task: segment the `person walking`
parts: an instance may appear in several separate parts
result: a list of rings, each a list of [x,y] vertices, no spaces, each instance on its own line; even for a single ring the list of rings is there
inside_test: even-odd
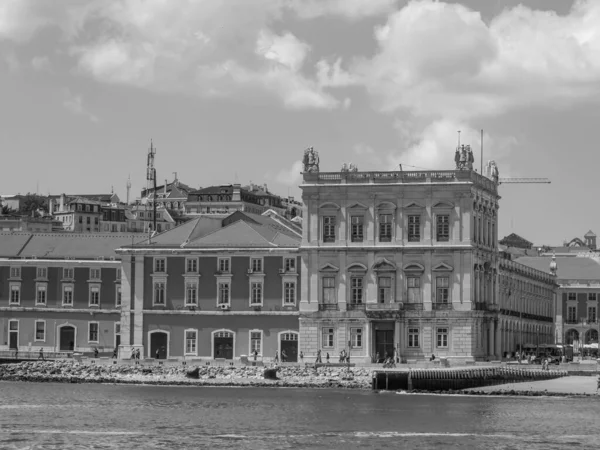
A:
[[[39,351],[38,361],[39,360],[45,361],[43,360],[45,360],[43,351],[44,351],[43,347],[41,347]]]
[[[129,358],[133,360],[136,359],[136,350],[134,347],[131,352],[131,357]]]
[[[115,347],[113,351],[112,357],[113,359],[117,359],[118,353],[118,347]]]
[[[277,351],[275,353],[274,363],[277,363],[275,364],[279,363],[279,355]]]
[[[160,352],[158,348],[157,347],[155,354],[155,358],[156,360],[160,359]]]
[[[94,358],[97,359],[99,355],[99,352],[97,347],[94,347]]]
[[[285,349],[281,351],[281,360],[282,364],[283,362],[287,362],[287,354],[285,350]]]
[[[299,356],[300,356],[301,363],[303,363],[304,356],[302,351],[301,351]]]
[[[135,352],[135,359],[139,360],[140,358],[140,350],[138,347]]]
[[[328,352],[326,354],[326,363],[329,364],[330,362],[330,356]]]
[[[322,363],[321,352],[320,348],[317,352],[317,355],[315,363],[320,363],[318,364]]]

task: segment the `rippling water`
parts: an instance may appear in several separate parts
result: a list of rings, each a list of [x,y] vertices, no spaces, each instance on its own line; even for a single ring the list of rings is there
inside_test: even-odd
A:
[[[532,449],[597,448],[600,441],[598,422],[600,403],[597,398],[528,398],[379,394],[365,391],[240,388],[156,387],[150,386],[45,384],[0,382],[0,449],[136,448],[153,449],[204,448],[231,449],[355,449],[396,449],[456,449],[475,448],[498,449]]]

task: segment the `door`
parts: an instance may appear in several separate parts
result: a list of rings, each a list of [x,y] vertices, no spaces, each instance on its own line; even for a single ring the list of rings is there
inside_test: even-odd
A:
[[[393,357],[394,351],[394,330],[375,330],[375,349],[376,353],[379,353],[379,360],[375,362],[383,362],[386,356]]]
[[[285,333],[281,335],[281,340],[280,345],[282,362],[284,357],[284,351],[286,356],[285,359],[286,362],[297,362],[298,358],[298,334],[294,333]]]
[[[227,359],[233,359],[233,333],[229,332],[218,332],[214,334],[214,358]]]
[[[150,357],[158,359],[167,359],[168,337],[167,333],[163,332],[155,332],[150,334]]]
[[[75,346],[75,331],[74,327],[70,326],[64,326],[60,328],[60,333],[59,337],[60,341],[59,347],[60,351],[73,351]]]

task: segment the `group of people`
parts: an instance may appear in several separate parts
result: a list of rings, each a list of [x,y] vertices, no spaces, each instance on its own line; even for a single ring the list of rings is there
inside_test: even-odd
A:
[[[287,362],[288,355],[287,354],[285,350],[281,350],[281,362]],[[279,354],[276,350],[275,355],[274,362],[277,363],[280,361]]]

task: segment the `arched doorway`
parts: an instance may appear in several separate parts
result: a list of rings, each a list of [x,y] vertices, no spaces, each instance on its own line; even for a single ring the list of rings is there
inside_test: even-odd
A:
[[[219,331],[213,332],[213,356],[216,360],[216,358],[228,359],[233,359],[234,355],[234,332],[227,330],[221,330]]]
[[[284,351],[286,356],[285,358],[286,362],[298,362],[298,333],[290,331],[286,332],[280,333],[280,354],[283,359]]]
[[[573,329],[569,329],[565,334],[565,344],[568,345],[573,345],[574,341],[578,341],[579,339],[579,334],[577,330]]]
[[[585,334],[585,342],[584,342],[587,346],[587,344],[598,343],[598,330],[594,329],[589,329]]]
[[[63,325],[59,327],[59,351],[74,351],[76,343],[76,330],[74,326],[70,325]]]
[[[150,338],[149,357],[159,359],[167,359],[169,354],[168,350],[169,348],[169,336],[168,332],[162,331],[153,331],[149,333]]]

